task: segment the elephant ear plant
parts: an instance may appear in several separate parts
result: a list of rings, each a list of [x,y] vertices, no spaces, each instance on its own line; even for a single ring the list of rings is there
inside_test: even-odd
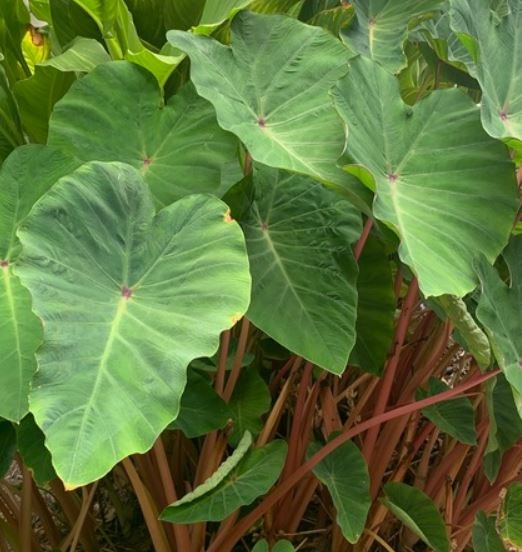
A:
[[[492,552],[522,549],[522,227],[521,194],[522,0],[429,0],[400,2],[317,0],[0,0],[0,551],[153,550],[161,552],[251,552],[415,550]]]

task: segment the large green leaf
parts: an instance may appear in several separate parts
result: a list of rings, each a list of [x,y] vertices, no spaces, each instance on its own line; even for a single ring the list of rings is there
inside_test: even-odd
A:
[[[38,351],[38,368],[30,398],[31,410],[44,433],[58,474],[69,488],[98,479],[123,457],[149,448],[163,428],[177,416],[186,378],[186,367],[193,358],[212,355],[218,347],[219,334],[247,310],[250,288],[250,279],[243,236],[238,225],[230,219],[225,203],[208,195],[190,195],[155,214],[151,194],[137,170],[125,164],[88,163],[60,181],[35,206],[18,231],[25,253],[16,271],[33,296],[34,310],[44,323],[44,346]]]
[[[505,549],[501,540],[496,530],[494,519],[488,517],[483,511],[479,511],[476,515],[472,533],[472,542],[474,552],[505,552]]]
[[[250,504],[258,497],[266,493],[275,482],[279,476],[284,464],[287,448],[286,441],[276,440],[263,447],[251,449],[240,461],[236,467],[222,479],[218,485],[201,494],[197,493],[197,489],[192,493],[167,507],[160,516],[162,520],[174,523],[194,523],[200,521],[220,521],[242,506]]]
[[[350,363],[359,366],[362,370],[375,374],[380,375],[390,348],[393,335],[393,322],[396,303],[393,285],[391,264],[387,257],[384,245],[375,238],[370,237],[366,243],[358,263],[359,271],[357,282],[358,301],[357,308],[356,331],[357,337],[350,359]]]
[[[477,286],[472,260],[480,251],[492,262],[507,242],[517,207],[514,168],[505,147],[488,136],[482,129],[477,106],[458,89],[436,91],[412,108],[405,105],[400,98],[398,81],[376,63],[361,57],[352,61],[349,75],[341,80],[334,93],[336,104],[351,129],[348,150],[350,166],[346,170],[356,173],[370,186],[377,188],[373,211],[377,217],[395,230],[401,239],[400,257],[417,275],[421,289],[426,296],[448,294],[462,296]]]
[[[34,353],[41,341],[41,325],[31,309],[31,297],[12,270],[16,265],[20,249],[20,245],[15,233],[17,227],[27,214],[37,199],[47,191],[59,178],[72,171],[77,166],[76,162],[60,152],[44,146],[31,145],[18,148],[5,161],[0,174],[0,357],[2,361],[2,368],[0,372],[0,416],[17,422],[27,413],[30,381],[36,368]]]
[[[504,283],[493,268],[483,258],[476,266],[481,283],[482,291],[477,310],[477,317],[485,327],[491,341],[494,353],[499,365],[513,389],[519,414],[522,418],[522,267],[522,235],[512,237],[511,242],[504,252],[504,257],[509,269],[511,281],[509,286]]]
[[[233,432],[230,437],[231,443],[237,443],[242,434],[247,431],[255,435],[259,433],[263,426],[261,420],[261,416],[269,410],[271,402],[271,397],[270,392],[265,382],[261,377],[255,367],[251,367],[243,369],[235,387],[234,392],[229,403],[233,424]]]
[[[169,428],[174,429],[180,429],[189,438],[197,437],[225,426],[231,417],[231,412],[224,400],[221,398],[213,388],[208,377],[204,377],[195,370],[189,368],[188,375],[187,384],[181,399],[179,415]]]
[[[511,484],[503,501],[501,512],[497,521],[500,534],[505,543],[517,550],[522,549],[522,483],[516,482]]]
[[[335,163],[345,148],[346,130],[332,104],[328,91],[340,76],[346,72],[348,53],[340,43],[326,31],[284,16],[271,16],[242,12],[233,19],[231,47],[225,46],[211,38],[173,30],[166,35],[171,44],[186,52],[191,60],[191,77],[200,95],[208,99],[215,107],[219,124],[225,129],[235,133],[245,144],[253,159],[270,166],[303,173],[322,181],[345,189],[354,201],[368,200],[368,193],[339,169]]]
[[[317,465],[313,471],[315,475],[328,489],[337,513],[336,520],[345,538],[351,543],[356,543],[362,534],[371,504],[369,489],[370,482],[366,462],[359,449],[353,442],[349,441],[336,449]],[[311,455],[321,448],[318,443],[314,443],[309,452]]]
[[[122,161],[140,169],[159,204],[166,205],[188,193],[205,192],[221,195],[241,176],[230,168],[230,164],[239,168],[236,158],[237,142],[235,138],[218,127],[212,106],[196,94],[191,86],[186,86],[164,106],[158,85],[146,71],[127,62],[112,62],[98,66],[88,75],[75,83],[69,93],[56,106],[50,121],[49,143],[70,152],[83,161]]]
[[[400,482],[389,482],[384,485],[384,495],[383,502],[395,516],[417,535],[431,548],[436,552],[450,552],[450,544],[443,518],[430,498],[420,490]]]
[[[254,172],[254,198],[250,209],[241,222],[246,239],[253,281],[252,298],[248,316],[253,323],[288,349],[316,364],[335,373],[343,373],[355,340],[355,320],[357,297],[355,285],[357,270],[349,244],[357,239],[361,226],[360,214],[346,201],[340,200],[337,195],[305,176],[288,173],[256,164]]]
[[[518,141],[516,148],[522,148],[522,5],[519,0],[505,0],[495,3],[488,0],[450,0],[451,9],[450,14],[451,26],[470,54],[470,58],[465,60],[472,75],[476,77],[482,89],[481,110],[482,122],[486,131],[493,137],[508,140],[512,137]]]
[[[0,478],[3,478],[9,469],[14,458],[16,450],[16,432],[12,423],[6,420],[0,420]]]
[[[422,414],[436,425],[438,429],[463,443],[476,446],[475,413],[471,401],[465,397],[459,397],[454,399],[437,403],[427,407],[422,410]],[[419,390],[417,398],[421,399],[441,393],[450,389],[445,383],[435,378],[430,378],[428,382],[428,388],[426,392]]]
[[[355,21],[343,34],[343,38],[360,53],[380,64],[389,72],[394,73],[406,66],[406,59],[403,48],[407,35],[408,23],[414,18],[436,9],[443,0],[352,0],[355,8]]]

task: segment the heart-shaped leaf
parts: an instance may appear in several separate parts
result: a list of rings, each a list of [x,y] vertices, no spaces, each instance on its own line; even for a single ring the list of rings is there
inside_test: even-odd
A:
[[[477,78],[482,89],[481,108],[482,122],[486,131],[493,137],[506,140],[515,139],[517,149],[522,149],[522,10],[519,0],[507,0],[497,3],[503,10],[494,10],[494,3],[489,0],[451,0],[450,22],[451,26],[470,54],[470,58],[464,59],[471,74]]]
[[[293,546],[289,541],[285,540],[281,540],[277,541],[271,549],[266,539],[257,542],[251,552],[295,552],[295,548]]]
[[[422,409],[422,414],[436,425],[439,430],[453,437],[459,441],[471,445],[476,445],[475,414],[471,401],[466,397],[459,397],[451,400],[440,402]],[[445,383],[435,378],[430,378],[428,382],[428,387],[427,391],[419,390],[417,394],[418,400],[441,393],[450,389]]]
[[[496,530],[494,518],[489,518],[483,511],[479,511],[476,516],[472,534],[472,542],[474,552],[505,552],[505,548]]]
[[[208,192],[220,196],[241,177],[237,155],[237,140],[217,126],[212,105],[196,95],[191,86],[185,87],[164,105],[158,85],[148,72],[130,63],[122,61],[100,65],[85,77],[75,83],[67,95],[56,105],[51,118],[48,143],[70,152],[82,161],[122,161],[140,169],[159,204],[166,205],[189,193]]]
[[[488,136],[481,127],[478,107],[458,89],[436,91],[410,109],[400,98],[398,81],[376,63],[361,57],[352,61],[350,73],[340,81],[334,95],[339,110],[349,126],[350,136],[347,153],[352,164],[346,169],[359,175],[369,186],[377,188],[373,214],[394,229],[401,239],[400,257],[417,275],[421,289],[426,296],[448,294],[463,296],[476,286],[476,276],[473,267],[473,259],[481,251],[491,263],[506,244],[518,206],[513,166],[506,148]]]
[[[370,482],[366,462],[360,450],[353,442],[349,441],[336,449],[317,465],[313,471],[316,476],[328,489],[336,510],[336,520],[345,538],[351,543],[356,543],[362,535],[371,503],[369,488]],[[317,452],[320,448],[320,444],[316,443],[310,448],[309,455]]]
[[[285,16],[270,16],[241,12],[232,20],[232,46],[225,46],[213,39],[179,31],[172,31],[167,34],[168,42],[187,53],[191,60],[191,77],[200,95],[208,99],[215,107],[219,124],[225,129],[235,133],[244,143],[254,159],[267,165],[299,172],[345,189],[352,199],[362,205],[370,199],[368,193],[336,167],[336,162],[345,148],[346,132],[328,94],[331,87],[347,70],[348,52],[331,34],[321,28],[310,26]]]
[[[247,315],[253,323],[288,349],[325,369],[338,374],[344,371],[355,340],[355,325],[357,294],[355,285],[357,272],[350,245],[359,236],[361,225],[360,214],[351,204],[307,177],[256,165],[254,173],[254,198],[250,209],[241,222],[245,234],[253,280],[252,301]]]
[[[511,484],[504,499],[498,521],[499,531],[505,543],[511,548],[519,551],[522,546],[522,483],[516,482]]]
[[[192,438],[204,435],[209,432],[224,427],[231,417],[231,412],[227,404],[218,394],[212,386],[209,378],[202,375],[195,370],[191,369],[188,372],[188,377],[187,384],[182,396],[179,415],[169,428],[174,429],[180,429],[188,438]]]
[[[31,297],[12,270],[16,265],[20,250],[20,245],[15,233],[18,226],[30,210],[33,205],[57,180],[75,169],[78,163],[64,154],[52,148],[36,145],[28,145],[16,149],[4,162],[0,176],[0,357],[2,361],[2,368],[0,372],[0,416],[17,422],[27,413],[30,382],[36,367],[34,352],[42,340],[40,323],[31,310]]]
[[[443,518],[432,500],[420,490],[400,482],[390,482],[384,485],[384,495],[383,502],[397,518],[401,521],[425,542],[431,548],[436,552],[450,552],[450,544]]]
[[[380,64],[391,73],[396,73],[407,64],[403,48],[407,35],[408,23],[414,18],[436,9],[443,0],[402,0],[398,2],[377,0],[352,0],[355,8],[355,21],[343,34],[343,38],[354,48],[365,56]]]
[[[88,163],[60,181],[35,206],[18,231],[25,252],[16,272],[32,294],[35,311],[44,323],[44,346],[38,351],[38,368],[31,396],[31,410],[44,433],[57,473],[69,489],[100,478],[117,462],[131,453],[147,451],[164,427],[176,417],[186,380],[186,365],[195,358],[212,355],[217,350],[220,331],[231,326],[247,309],[250,290],[250,279],[243,236],[238,225],[230,219],[226,205],[212,196],[190,195],[155,214],[151,194],[137,170],[125,164]]]
[[[243,433],[247,431],[251,433],[255,436],[260,432],[263,426],[260,417],[270,409],[271,399],[270,392],[267,385],[255,367],[250,367],[243,370],[238,380],[229,404],[231,414],[230,416],[233,421],[233,431],[230,437],[230,442],[233,444],[238,442]]]

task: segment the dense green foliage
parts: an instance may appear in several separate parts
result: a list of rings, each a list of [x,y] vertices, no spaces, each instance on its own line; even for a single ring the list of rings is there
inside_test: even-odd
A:
[[[120,537],[130,534],[119,496],[120,479],[134,494],[146,527],[146,545],[162,552],[223,552],[243,549],[278,552],[300,549],[364,552],[384,547],[487,552],[522,546],[522,279],[521,167],[522,155],[522,0],[57,0],[0,0],[0,476],[18,469],[24,484],[0,487],[0,550],[73,549],[96,550],[100,543],[91,501],[111,501],[119,519]],[[34,485],[51,489],[65,517],[50,508]],[[32,509],[45,536],[32,531]]]

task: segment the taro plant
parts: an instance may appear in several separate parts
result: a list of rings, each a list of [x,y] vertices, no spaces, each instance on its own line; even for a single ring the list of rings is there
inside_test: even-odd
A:
[[[0,0],[0,477],[0,552],[131,550],[191,552],[394,551],[420,550],[493,552],[522,549],[522,168],[522,0],[355,0]]]

